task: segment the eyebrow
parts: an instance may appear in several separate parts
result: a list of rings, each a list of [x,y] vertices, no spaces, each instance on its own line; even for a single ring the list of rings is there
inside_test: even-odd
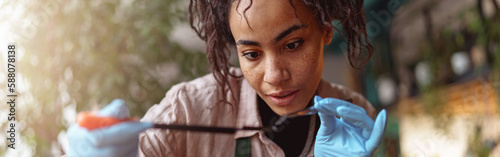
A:
[[[289,34],[296,30],[300,29],[307,28],[307,25],[294,25],[292,26],[278,35],[275,39],[275,42],[277,42],[281,40]]]
[[[246,40],[237,40],[239,41],[235,44],[240,45],[249,45],[256,46],[260,46],[260,44],[258,42]]]
[[[293,32],[294,31],[305,28],[307,28],[307,25],[293,25],[281,33],[275,38],[275,42],[277,42],[281,40],[289,34]],[[260,46],[260,44],[259,43],[255,41],[245,40],[238,40],[236,43],[236,45],[245,45]]]

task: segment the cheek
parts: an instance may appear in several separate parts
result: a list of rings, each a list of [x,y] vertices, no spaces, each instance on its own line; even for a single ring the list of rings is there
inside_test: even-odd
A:
[[[246,59],[243,57],[239,57],[240,68],[245,78],[249,83],[255,90],[259,90],[258,89],[254,87],[259,87],[260,82],[262,82],[261,72],[257,69],[260,69],[254,66],[256,65],[251,64],[246,61],[243,61]]]
[[[322,48],[323,47],[313,46],[312,47],[304,51],[303,55],[300,56],[296,58],[295,64],[295,68],[293,69],[297,69],[296,74],[299,77],[306,79],[313,77],[321,77],[321,74],[323,66],[322,61],[323,63],[322,54],[323,56],[322,50],[323,52]]]

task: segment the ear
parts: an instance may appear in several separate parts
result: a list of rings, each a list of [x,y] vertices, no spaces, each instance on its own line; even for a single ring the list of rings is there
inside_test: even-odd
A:
[[[324,45],[326,45],[330,44],[331,40],[332,42],[333,32],[333,27],[331,26],[323,26],[323,39]]]

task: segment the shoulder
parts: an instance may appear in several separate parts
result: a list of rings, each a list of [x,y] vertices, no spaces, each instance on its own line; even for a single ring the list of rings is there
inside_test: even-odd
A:
[[[318,88],[318,93],[320,96],[331,97],[341,99],[350,99],[353,94],[356,95],[360,94],[359,93],[355,92],[350,89],[345,87],[345,86],[339,84],[333,83],[328,82],[324,80],[321,80],[319,85]]]
[[[222,90],[215,78],[213,74],[214,73],[210,73],[206,75],[187,82],[182,82],[173,86],[172,87],[166,94],[166,97],[169,97],[181,94],[197,94],[195,95],[210,93],[214,94],[221,90]],[[241,78],[239,78],[228,76],[228,80],[227,80],[231,85],[235,85],[237,86],[240,82],[241,84]],[[231,68],[230,71],[230,75],[238,76],[241,75],[241,70],[237,68]]]
[[[222,91],[222,87],[220,87],[212,73],[211,73],[187,82],[182,82],[171,87],[167,92],[162,101],[158,104],[151,107],[147,112],[143,118],[144,121],[161,122],[173,122],[173,120],[180,118],[185,119],[186,114],[195,114],[202,112],[206,109],[210,110],[220,102],[223,100]],[[228,81],[230,82],[233,88],[239,88],[242,80],[239,78],[229,77]],[[241,75],[241,71],[236,68],[231,68],[231,74],[237,76]],[[240,91],[238,89],[232,91]]]
[[[342,85],[328,82],[323,80],[321,80],[321,81],[318,88],[318,94],[322,97],[329,97],[341,99],[343,100],[352,99],[354,104],[364,108],[369,116],[373,118],[374,118],[375,114],[375,109],[372,104],[368,101],[367,101],[365,97],[359,93],[352,90]]]

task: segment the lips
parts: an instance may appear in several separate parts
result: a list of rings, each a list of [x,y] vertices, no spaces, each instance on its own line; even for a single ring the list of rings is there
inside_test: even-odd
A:
[[[282,91],[274,92],[266,95],[277,105],[280,106],[286,106],[290,104],[296,97],[299,90],[289,90],[287,91]]]

